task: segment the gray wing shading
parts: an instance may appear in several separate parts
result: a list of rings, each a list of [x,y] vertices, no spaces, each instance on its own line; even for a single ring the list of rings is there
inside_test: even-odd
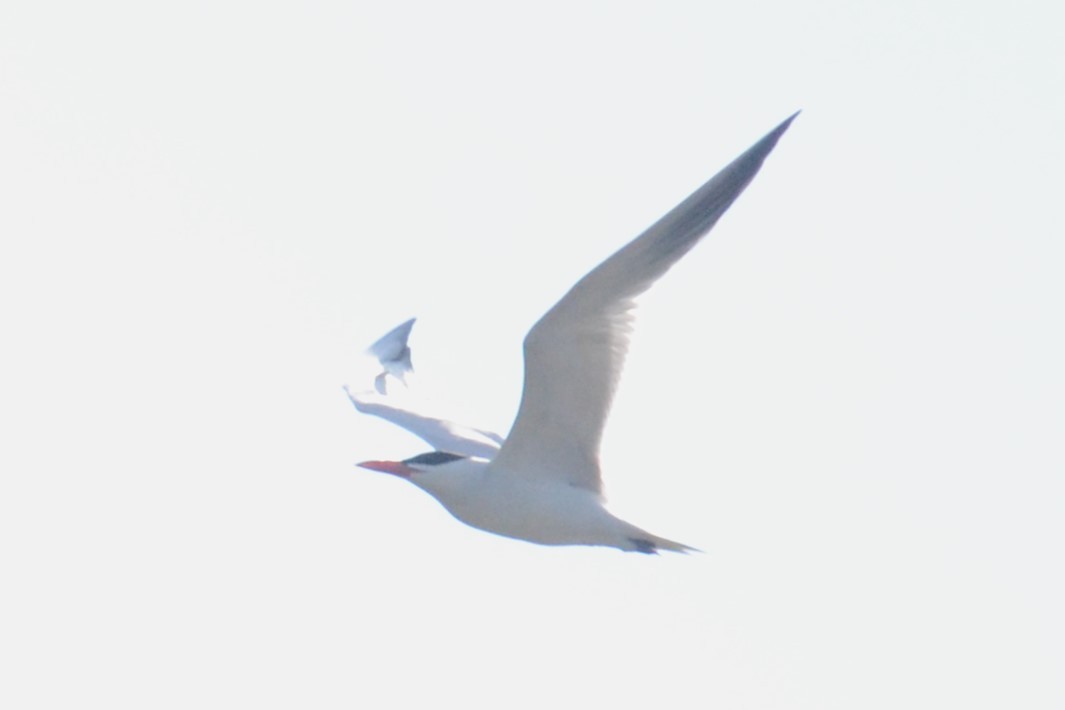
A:
[[[797,113],[778,126],[653,225],[586,275],[532,327],[524,342],[525,375],[522,400],[513,426],[491,467],[495,473],[562,480],[574,486],[601,492],[598,452],[603,431],[627,351],[636,296],[644,292],[707,233],[752,180]]]

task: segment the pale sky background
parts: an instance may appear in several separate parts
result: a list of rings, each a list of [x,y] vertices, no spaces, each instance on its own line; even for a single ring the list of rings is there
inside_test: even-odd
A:
[[[0,6],[0,286],[4,329],[2,487],[0,491],[0,705],[6,708],[954,708],[1065,707],[1065,479],[1065,278],[1065,21],[1055,2],[340,3],[313,2],[8,2]],[[613,508],[641,526],[706,550],[704,555],[650,557],[596,548],[542,548],[464,528],[420,490],[352,464],[424,452],[419,440],[351,409],[340,386],[369,387],[373,371],[360,352],[389,328],[415,315],[413,394],[454,420],[507,432],[520,393],[521,337],[570,285],[796,109],[803,110],[753,184],[709,237],[643,299],[632,352],[603,447],[604,472]]]

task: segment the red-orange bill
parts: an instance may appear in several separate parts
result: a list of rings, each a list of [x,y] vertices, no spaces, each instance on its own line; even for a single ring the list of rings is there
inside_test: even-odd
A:
[[[403,477],[408,477],[412,474],[412,469],[402,462],[394,461],[371,461],[358,462],[357,466],[371,470],[387,473]]]

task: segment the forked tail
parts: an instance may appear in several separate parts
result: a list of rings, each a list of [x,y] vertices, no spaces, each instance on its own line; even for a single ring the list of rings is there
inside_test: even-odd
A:
[[[684,544],[649,534],[644,533],[640,535],[627,538],[632,545],[632,548],[625,548],[629,551],[639,552],[645,554],[658,554],[658,550],[666,550],[686,554],[690,552],[702,552],[701,550]]]

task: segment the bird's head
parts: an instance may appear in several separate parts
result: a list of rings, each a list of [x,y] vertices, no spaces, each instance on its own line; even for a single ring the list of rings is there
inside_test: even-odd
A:
[[[440,451],[432,451],[400,461],[365,461],[356,465],[370,470],[387,473],[403,478],[431,492],[435,492],[460,487],[469,482],[479,475],[487,464],[486,460]]]

